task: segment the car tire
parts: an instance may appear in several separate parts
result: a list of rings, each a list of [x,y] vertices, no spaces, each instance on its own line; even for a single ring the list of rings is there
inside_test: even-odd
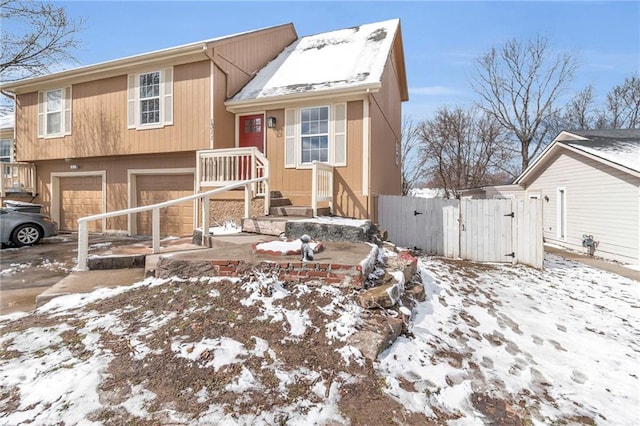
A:
[[[37,225],[31,224],[22,224],[14,229],[11,235],[11,240],[14,245],[20,247],[24,246],[33,245],[37,243],[42,239],[43,233],[41,229]]]

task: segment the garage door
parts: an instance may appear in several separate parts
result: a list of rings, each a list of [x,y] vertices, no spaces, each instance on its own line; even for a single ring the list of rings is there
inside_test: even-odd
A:
[[[172,200],[194,194],[194,175],[189,173],[184,175],[138,175],[136,179],[137,199],[137,206],[144,206]],[[160,231],[162,236],[184,236],[193,234],[193,202],[191,201],[172,206],[163,208],[160,212]],[[151,235],[152,231],[151,219],[153,213],[149,212],[137,213],[137,234],[142,235]]]
[[[82,176],[80,177],[61,177],[59,182],[60,194],[60,221],[59,225],[61,230],[72,231],[76,231],[78,227],[77,222],[78,218],[102,213],[102,176]],[[93,221],[88,223],[88,231],[100,232],[102,221]]]

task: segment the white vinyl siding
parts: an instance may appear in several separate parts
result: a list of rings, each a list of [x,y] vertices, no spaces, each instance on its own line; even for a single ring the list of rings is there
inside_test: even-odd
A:
[[[173,124],[173,68],[166,68],[166,69],[135,74],[128,75],[127,100],[127,127],[130,129],[139,129],[158,128]]]
[[[72,95],[71,86],[44,91],[38,93],[38,138],[48,138],[59,137],[71,134],[72,125],[71,121],[72,113]]]
[[[285,133],[284,137],[285,147],[284,151],[286,168],[310,168],[312,160],[319,160],[335,166],[347,166],[347,108],[346,103],[338,103],[327,106],[313,106],[289,109],[285,109]]]
[[[550,159],[547,167],[526,186],[528,190],[539,192],[543,202],[544,237],[547,242],[553,243],[582,252],[586,252],[581,239],[584,234],[593,235],[598,244],[595,252],[596,256],[628,263],[639,264],[640,226],[638,222],[640,215],[640,179],[629,174],[573,152],[564,150]],[[559,239],[557,193],[559,188],[565,189],[566,215],[565,239]]]

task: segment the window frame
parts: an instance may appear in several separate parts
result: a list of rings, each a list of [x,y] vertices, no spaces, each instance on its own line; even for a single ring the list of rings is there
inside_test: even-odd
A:
[[[334,167],[345,167],[347,163],[347,102],[338,102],[329,104],[307,104],[285,109],[284,138],[285,145],[284,154],[284,168],[309,169],[313,166],[313,162],[303,162],[303,137],[327,136],[327,162],[322,161]],[[327,108],[327,133],[302,134],[302,111],[317,108]]]
[[[331,137],[331,126],[332,122],[330,114],[331,114],[331,107],[328,105],[317,106],[301,107],[298,112],[300,125],[299,136],[299,150],[297,154],[297,163],[303,167],[311,167],[313,162],[314,161],[319,161],[325,163],[330,163],[331,157],[330,155],[331,151],[330,141]],[[303,135],[303,111],[321,110],[326,108],[326,132],[308,133]],[[326,161],[314,160],[304,162],[304,154],[305,150],[303,142],[305,138],[320,138],[326,136]],[[317,121],[319,125],[325,120],[318,119]],[[317,151],[324,151],[324,148],[318,148]],[[314,121],[308,120],[309,125]],[[312,153],[314,150],[309,149]]]
[[[71,135],[72,125],[72,86],[65,86],[44,90],[38,92],[38,138],[45,139],[59,138],[67,135]],[[49,94],[54,92],[60,92],[60,106],[58,110],[49,111]],[[60,121],[58,131],[49,133],[48,130],[52,114],[57,114]]]
[[[556,235],[558,240],[567,241],[567,192],[566,187],[557,187],[556,194],[556,206],[557,226],[557,230]]]
[[[162,128],[166,126],[173,125],[173,66],[168,68],[147,70],[127,75],[127,128],[134,130],[142,130]],[[159,79],[158,88],[158,95],[143,98],[141,95],[141,80],[144,75],[158,74]],[[158,122],[142,123],[142,102],[157,98],[158,108]]]

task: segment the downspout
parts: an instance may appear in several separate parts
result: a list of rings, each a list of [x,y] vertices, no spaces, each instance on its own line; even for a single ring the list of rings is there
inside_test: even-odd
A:
[[[210,94],[210,123],[209,127],[210,135],[209,137],[210,141],[209,148],[214,150],[214,76],[214,59],[209,54],[208,48],[207,44],[203,44],[203,50],[205,55],[210,61],[210,88],[209,86]]]
[[[371,186],[370,171],[371,163],[370,165],[371,138],[370,101],[371,94],[367,88],[367,95],[363,101],[363,155],[362,164],[363,168],[362,185],[363,196],[365,197],[368,208],[372,210],[374,206],[371,206]],[[367,213],[371,216],[371,210]]]

